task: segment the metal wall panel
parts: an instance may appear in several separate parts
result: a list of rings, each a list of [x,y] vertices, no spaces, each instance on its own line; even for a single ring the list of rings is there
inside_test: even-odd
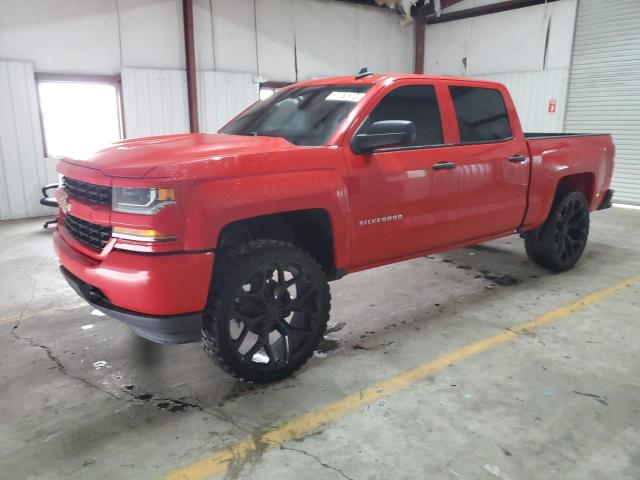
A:
[[[567,86],[569,73],[568,69],[551,69],[547,70],[509,73],[492,74],[479,76],[474,76],[474,78],[497,81],[505,84],[509,90],[517,109],[523,129],[527,132],[563,132],[564,113],[566,105]],[[555,112],[549,112],[549,101],[556,101]]]
[[[0,220],[21,218],[53,214],[53,209],[39,206],[40,188],[45,184],[56,180],[55,167],[55,159],[44,159],[42,137],[40,125],[35,83],[32,64],[23,62],[0,61]]]
[[[567,131],[580,132],[609,132],[613,134],[616,150],[616,163],[612,186],[615,190],[614,201],[631,204],[640,205],[640,77],[637,72],[640,67],[640,3],[636,0],[618,0],[614,2],[603,2],[599,0],[579,0],[572,64],[569,85],[569,95],[565,126]]]
[[[128,138],[189,132],[186,74],[184,70],[166,70],[127,68],[122,70],[123,101],[126,134]],[[205,71],[198,71],[198,100],[201,132],[215,132],[231,118],[259,98],[259,88],[252,74]]]
[[[566,68],[570,67],[577,0],[562,0],[554,2],[487,15],[430,25],[426,30],[425,55],[427,71],[431,73],[472,77],[503,72],[524,72]],[[455,9],[462,5],[473,5],[483,0],[465,0],[445,10]]]
[[[237,114],[259,99],[259,85],[255,82],[252,74],[246,73],[234,73],[207,71],[200,71],[198,75],[198,100],[200,119],[200,127],[202,132],[215,132]]]
[[[123,106],[125,120],[125,134],[127,138],[131,138],[178,133],[184,133],[189,131],[186,74],[185,70],[163,70],[157,69],[123,68],[122,73]]]

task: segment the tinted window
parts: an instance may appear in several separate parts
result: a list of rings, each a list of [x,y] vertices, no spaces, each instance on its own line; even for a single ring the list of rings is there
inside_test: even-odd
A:
[[[476,142],[506,139],[512,137],[507,111],[501,93],[495,89],[451,86],[450,90],[455,109],[462,142]]]
[[[324,145],[340,124],[364,96],[370,85],[322,85],[284,89],[255,104],[221,129],[219,133],[225,134],[281,137],[296,145],[317,146]]]
[[[416,142],[411,146],[423,146],[443,144],[443,137],[440,113],[434,87],[427,85],[411,85],[397,88],[386,95],[374,109],[369,116],[367,124],[385,120],[411,120],[416,128]]]

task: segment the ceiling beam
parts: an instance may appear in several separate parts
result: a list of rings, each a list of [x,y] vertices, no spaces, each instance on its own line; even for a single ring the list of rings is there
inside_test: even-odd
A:
[[[558,0],[510,0],[462,10],[449,13],[442,13],[439,17],[433,14],[430,14],[424,17],[424,21],[428,24],[442,23],[457,20],[501,12],[553,2]]]
[[[465,0],[441,0],[441,8],[444,9],[448,8],[454,5],[463,1]]]
[[[334,0],[336,1],[340,1],[346,3],[360,4],[361,5],[380,8],[379,5],[376,4],[374,0]]]

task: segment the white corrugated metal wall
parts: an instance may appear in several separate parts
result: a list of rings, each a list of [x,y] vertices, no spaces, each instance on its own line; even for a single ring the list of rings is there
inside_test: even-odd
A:
[[[555,2],[427,26],[426,32],[425,57],[428,72],[498,81],[507,85],[514,100],[524,129],[531,132],[561,132],[563,127],[575,18],[576,0],[563,0]],[[479,0],[463,0],[448,8],[444,12],[467,9],[497,1]],[[549,112],[549,103],[555,99],[556,111]]]
[[[189,132],[186,74],[184,70],[171,70],[126,68],[122,71],[123,105],[125,120],[126,136],[130,138],[177,133]],[[215,132],[231,118],[258,99],[259,95],[259,87],[250,73],[238,73],[207,71],[198,71],[198,103],[200,119],[200,130],[204,132]]]
[[[599,0],[580,0],[578,9],[565,127],[568,132],[613,132],[616,149],[616,163],[612,187],[616,190],[614,201],[631,204],[640,205],[640,76],[638,72],[640,65],[640,2],[636,0],[617,0],[613,2],[603,2]]]
[[[246,79],[257,75],[272,81],[292,81],[320,76],[355,73],[363,64],[378,72],[411,71],[412,62],[413,28],[399,25],[397,16],[387,9],[320,0],[205,0],[194,2],[194,33],[196,40],[196,66],[200,73],[199,104],[202,131],[215,131],[227,119],[258,97],[258,86]],[[180,0],[147,1],[59,0],[48,2],[37,0],[21,0],[20,2],[0,1],[0,58],[33,63],[36,72],[48,73],[122,75],[124,84],[126,136],[186,132],[188,127],[184,78],[185,61]],[[54,174],[37,180],[38,185],[56,180],[55,169],[56,159],[43,159],[41,135],[38,127],[32,144],[19,144],[22,151],[30,149],[38,152],[23,166],[11,162],[10,168],[0,170],[0,189],[10,180],[15,188],[23,184],[22,173],[30,176],[23,191],[12,190],[12,206],[8,203],[5,191],[0,192],[0,218],[21,218],[51,212],[38,205],[38,193],[33,193],[31,183],[36,183],[31,166],[42,162]],[[244,72],[229,85],[214,72]],[[6,151],[11,139],[3,147],[2,168],[9,158],[15,163],[16,155]],[[26,118],[38,118],[37,105],[32,105],[32,111],[24,110]],[[17,128],[12,122],[0,133],[10,137]],[[10,98],[5,78],[0,95]],[[0,114],[6,124],[8,110],[4,107]],[[32,78],[27,88],[35,90]],[[318,35],[323,35],[324,42],[318,42]]]
[[[200,119],[200,130],[204,132],[215,132],[237,114],[259,99],[259,85],[255,82],[252,73],[236,73],[209,71],[199,71],[198,76],[198,103]]]
[[[44,160],[42,136],[39,120],[33,68],[31,63],[8,61],[0,61],[0,219],[16,218],[52,214],[53,210],[39,205],[40,187],[56,179],[54,159]]]
[[[568,69],[554,69],[550,70],[519,72],[475,76],[476,78],[497,81],[506,85],[516,106],[523,129],[527,132],[562,132],[566,99],[567,81],[569,74]],[[555,111],[549,111],[549,103],[555,101]]]
[[[54,214],[53,210],[39,205],[40,187],[57,180],[56,166],[57,159],[44,157],[42,136],[37,101],[36,86],[32,64],[27,62],[0,61],[0,220]],[[127,138],[187,132],[189,128],[186,92],[186,73],[181,70],[135,69],[126,68],[122,70],[123,97]],[[240,73],[210,72],[198,72],[199,94],[199,105],[202,131],[214,132],[234,115],[258,99],[259,91],[252,74]]]
[[[130,68],[123,68],[122,73],[123,108],[126,136],[130,138],[177,133],[184,133],[189,131],[186,78],[186,72],[182,70],[173,70]]]

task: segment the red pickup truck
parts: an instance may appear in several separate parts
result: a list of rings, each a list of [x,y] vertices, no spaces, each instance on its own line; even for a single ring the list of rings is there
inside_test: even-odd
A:
[[[610,135],[524,134],[511,99],[504,85],[491,82],[405,74],[363,75],[326,79],[294,84],[247,108],[216,134],[182,134],[121,141],[86,159],[62,159],[58,168],[64,179],[57,196],[61,209],[54,242],[64,276],[79,294],[98,309],[130,325],[137,334],[160,343],[181,343],[201,340],[207,353],[228,372],[247,381],[264,382],[281,379],[298,369],[311,356],[326,329],[330,307],[329,282],[352,272],[520,233],[528,255],[535,263],[557,273],[575,266],[586,245],[590,211],[610,207],[614,148]]]

